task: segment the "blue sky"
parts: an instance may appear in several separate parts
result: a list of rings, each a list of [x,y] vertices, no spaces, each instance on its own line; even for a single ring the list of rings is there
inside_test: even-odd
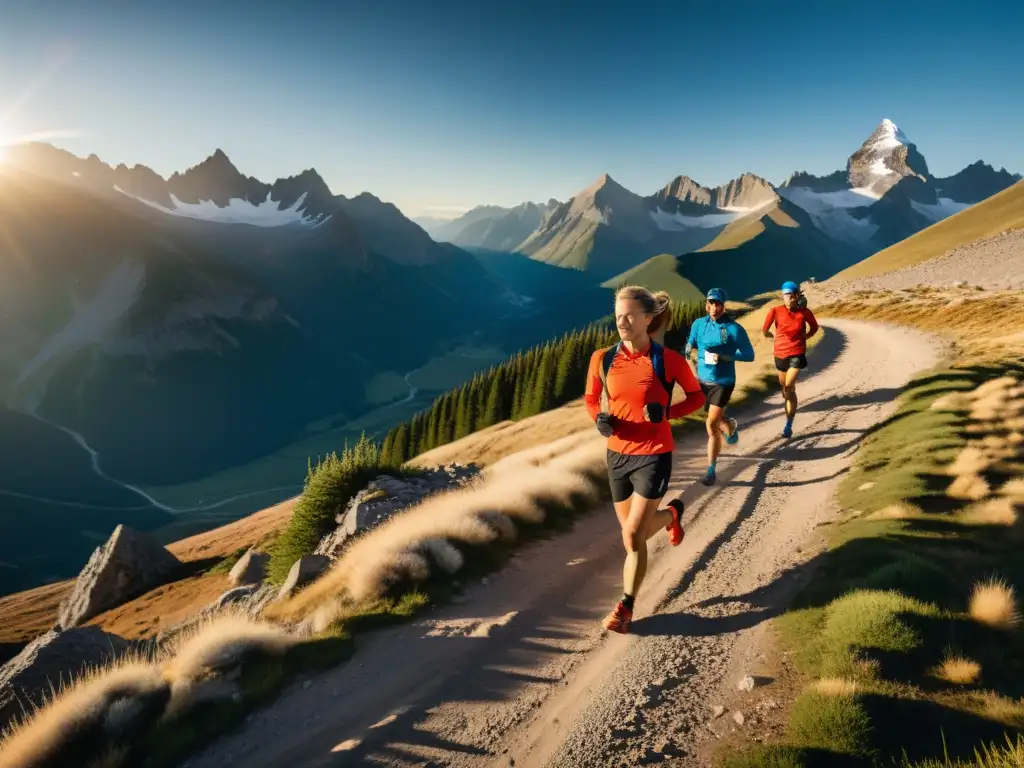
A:
[[[839,168],[884,117],[892,118],[918,146],[936,175],[947,175],[978,159],[1024,172],[1024,87],[1018,63],[1024,4],[1003,2],[765,3],[620,2],[606,8],[596,3],[523,1],[489,8],[482,2],[210,2],[72,2],[0,0],[0,131],[8,135],[54,132],[53,142],[82,156],[94,152],[107,162],[144,163],[165,176],[196,163],[220,146],[244,173],[269,180],[315,166],[334,191],[351,196],[367,189],[412,215],[570,196],[605,172],[640,194],[650,194],[680,172],[713,186],[749,170],[778,183],[795,170],[825,173]]]

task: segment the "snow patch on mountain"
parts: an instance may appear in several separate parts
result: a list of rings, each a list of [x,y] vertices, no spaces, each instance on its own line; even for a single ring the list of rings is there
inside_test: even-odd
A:
[[[231,198],[227,206],[221,207],[209,200],[202,200],[198,203],[184,203],[172,193],[170,198],[174,208],[170,208],[129,193],[115,185],[115,190],[152,208],[171,215],[224,224],[242,224],[263,227],[277,227],[291,224],[312,225],[322,224],[328,217],[307,217],[300,209],[306,197],[306,192],[302,193],[292,206],[282,209],[269,193],[265,201],[257,204],[238,198]]]
[[[938,198],[937,204],[926,204],[915,201],[911,201],[911,206],[919,213],[933,221],[939,221],[972,206],[972,203],[963,203],[955,201],[949,198]]]
[[[785,187],[779,189],[779,195],[797,205],[809,214],[815,226],[830,236],[839,240],[866,243],[877,231],[879,227],[866,218],[858,218],[850,214],[851,210],[868,207],[878,201],[879,197],[868,188],[858,188],[822,193],[816,192],[804,187]]]
[[[694,228],[711,228],[724,226],[742,217],[743,213],[737,211],[713,214],[706,214],[698,216],[689,216],[679,213],[669,213],[658,207],[649,213],[651,217],[660,230],[667,231],[681,231]]]
[[[871,144],[872,148],[888,151],[899,147],[908,145],[910,142],[906,135],[890,120],[886,118],[882,122],[880,126],[880,136]]]
[[[816,192],[805,187],[785,187],[779,189],[779,194],[786,199],[798,205],[810,213],[825,213],[838,209],[866,207],[878,201],[881,197],[867,188],[857,188],[832,192]]]

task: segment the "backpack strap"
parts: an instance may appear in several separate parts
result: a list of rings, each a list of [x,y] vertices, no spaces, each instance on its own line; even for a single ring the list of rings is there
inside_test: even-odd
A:
[[[669,399],[669,404],[671,404],[672,391],[674,382],[668,380],[666,369],[664,354],[664,348],[659,344],[652,340],[650,354],[655,375],[661,383],[667,394]]]
[[[620,347],[621,341],[606,350],[603,356],[600,372],[600,378],[602,385],[602,391],[601,398],[603,411],[608,412],[609,402],[608,404],[607,376]]]

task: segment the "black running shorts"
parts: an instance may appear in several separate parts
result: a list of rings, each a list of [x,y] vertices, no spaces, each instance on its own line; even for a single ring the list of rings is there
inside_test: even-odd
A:
[[[806,354],[802,354],[783,358],[774,357],[776,369],[780,372],[785,372],[791,368],[804,370],[807,366]]]
[[[629,455],[607,450],[608,473],[613,501],[617,503],[628,499],[634,493],[646,499],[660,499],[667,491],[672,469],[672,452],[650,455]]]
[[[705,396],[706,400],[706,406],[717,406],[724,408],[728,405],[735,386],[735,383],[723,384],[710,383],[701,381],[699,382],[701,389]]]

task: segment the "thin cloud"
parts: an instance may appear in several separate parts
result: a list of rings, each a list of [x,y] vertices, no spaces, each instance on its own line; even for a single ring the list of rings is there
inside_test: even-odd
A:
[[[32,142],[43,141],[50,141],[60,139],[75,139],[80,138],[84,135],[81,131],[73,129],[54,129],[23,134],[18,136],[12,137],[1,143],[8,145],[14,145]]]

